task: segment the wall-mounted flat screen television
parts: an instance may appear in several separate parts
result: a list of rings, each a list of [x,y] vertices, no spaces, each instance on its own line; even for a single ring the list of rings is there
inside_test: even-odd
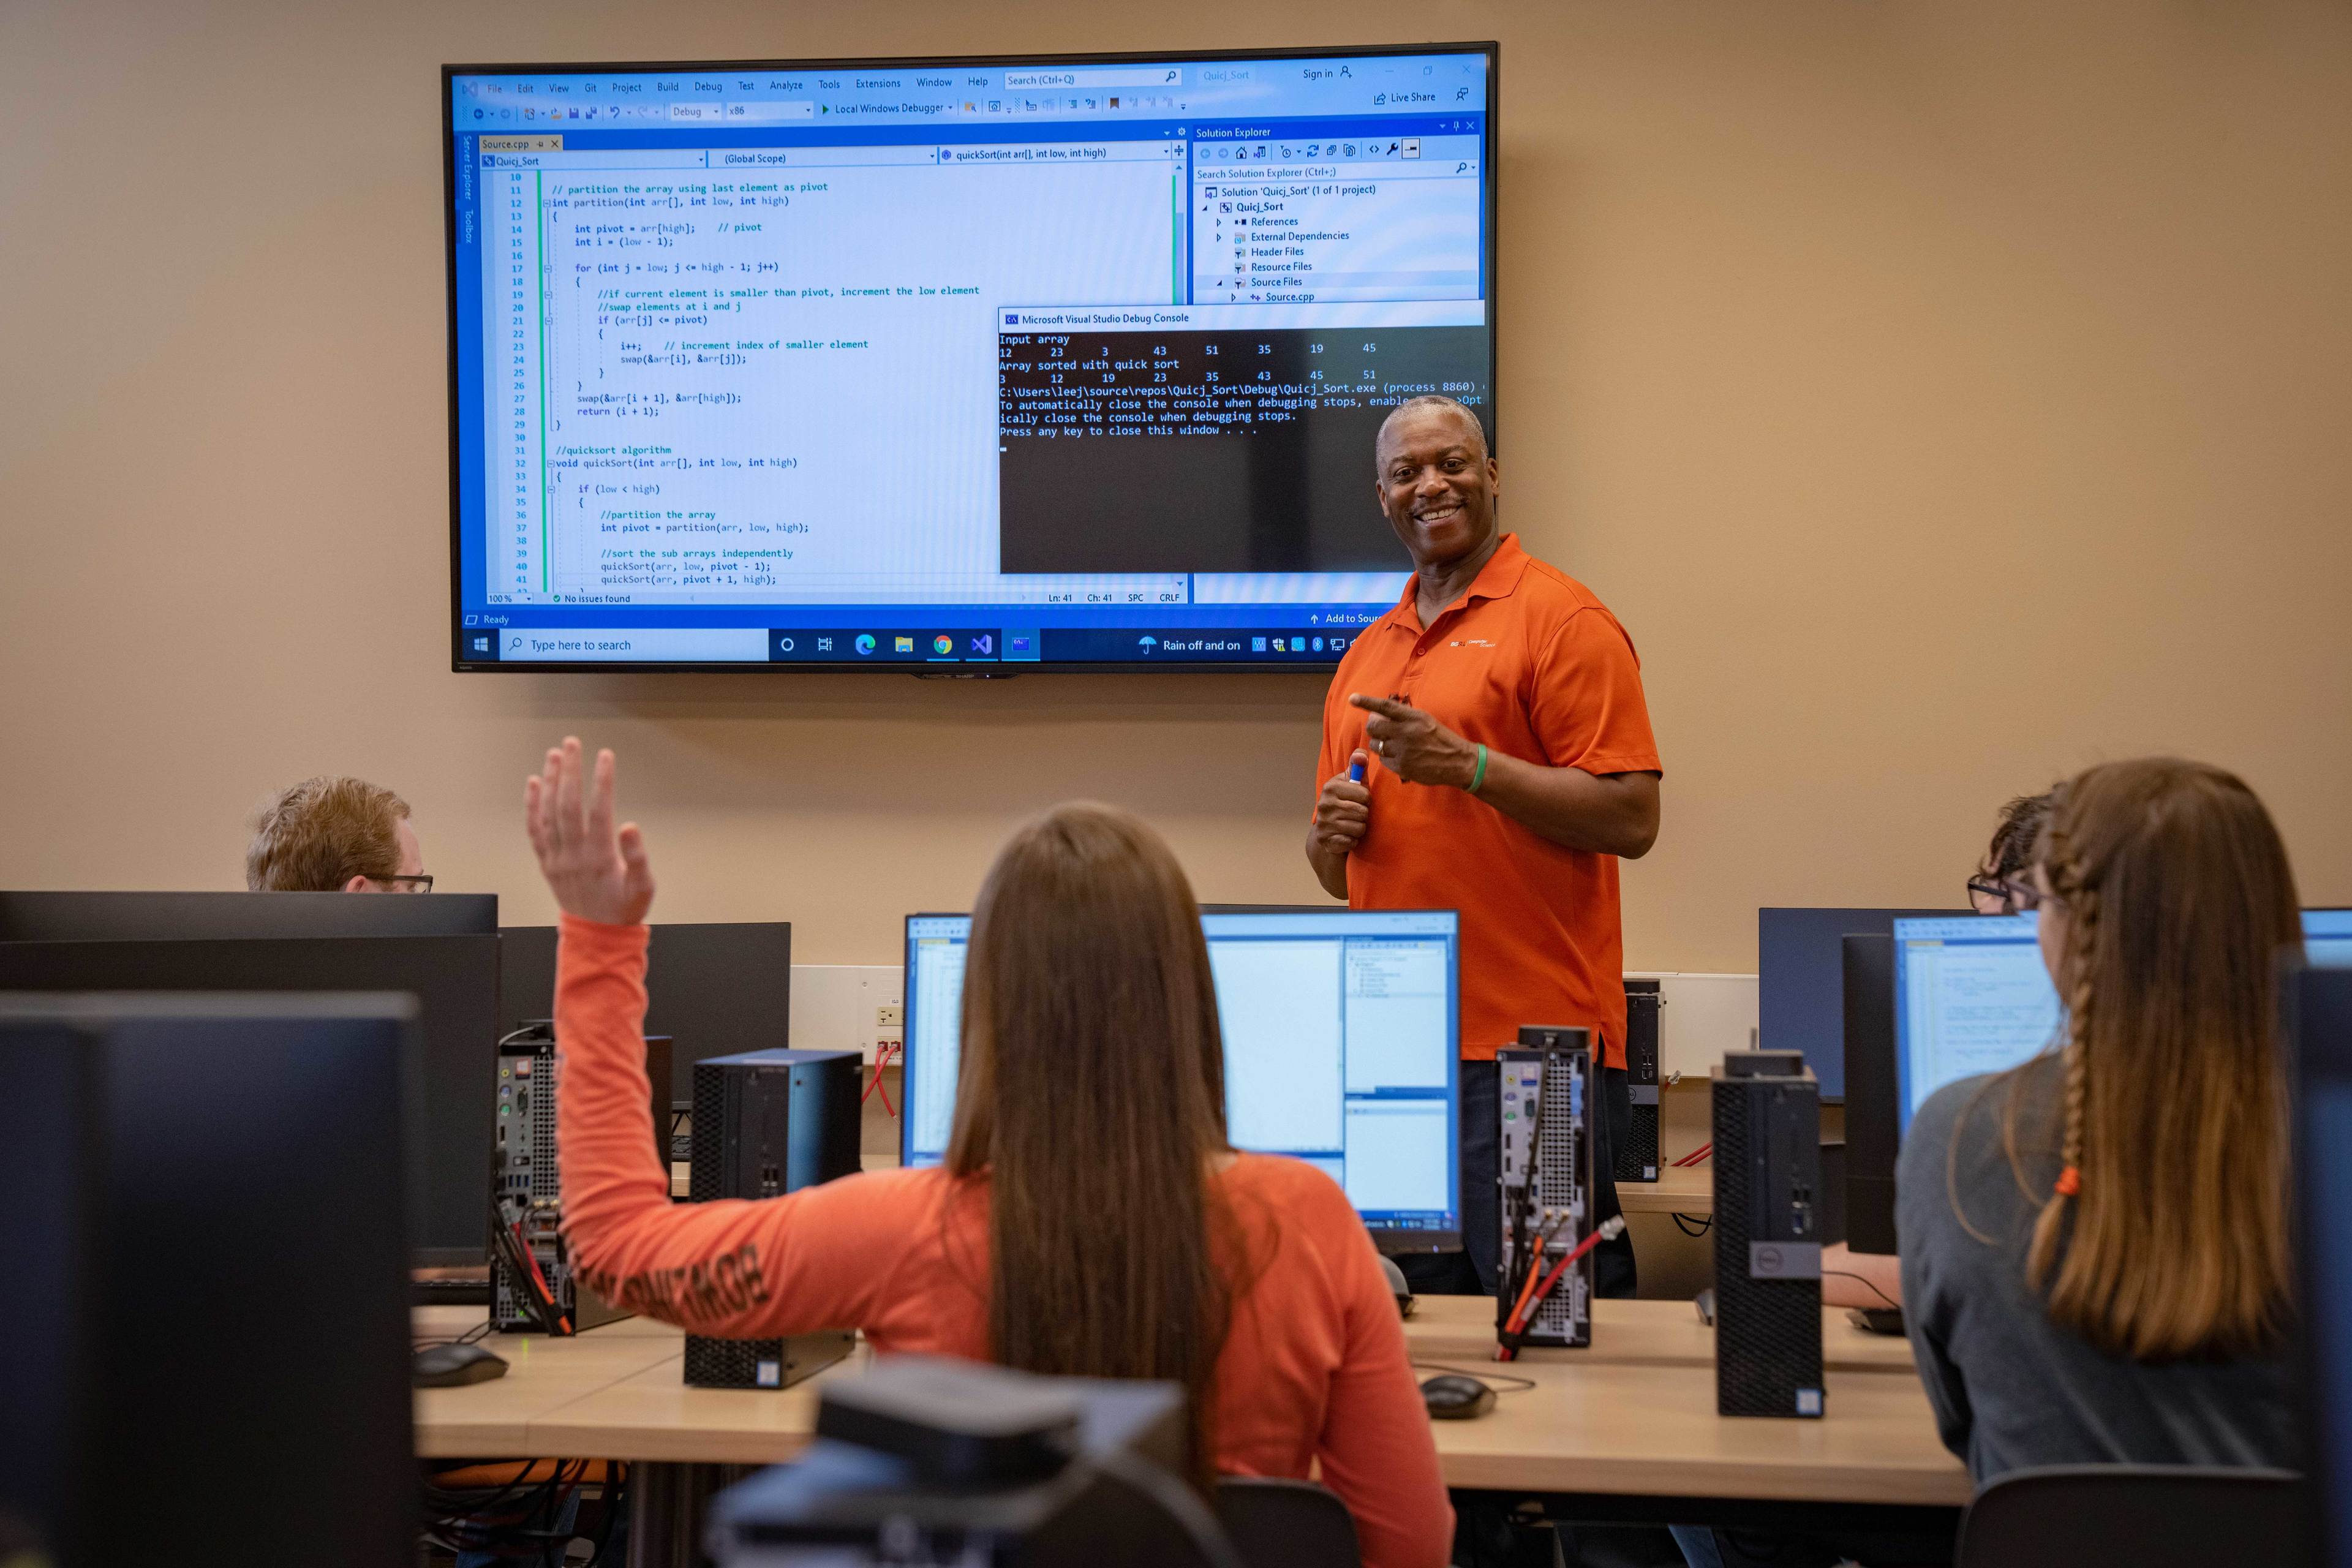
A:
[[[1401,595],[1410,565],[1376,499],[1373,435],[1397,402],[1429,392],[1455,397],[1494,431],[1496,47],[1473,45],[1248,54],[677,64],[445,66],[454,666],[461,670],[613,668],[887,669],[960,676],[1081,668],[1327,668]]]

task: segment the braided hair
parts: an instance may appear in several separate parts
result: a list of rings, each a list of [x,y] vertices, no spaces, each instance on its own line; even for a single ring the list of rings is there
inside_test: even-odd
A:
[[[2053,1322],[2109,1353],[2147,1363],[2274,1350],[2293,1296],[2286,1200],[2285,1068],[2277,1037],[2276,960],[2302,944],[2294,879],[2274,826],[2250,788],[2222,770],[2176,759],[2151,758],[2095,766],[2056,792],[2036,856],[2050,900],[2042,916],[2066,1013],[2055,1052],[2011,1071],[2001,1131],[2011,1171],[2034,1214],[2023,1273]],[[2055,1181],[2020,1148],[2020,1126],[2055,1118],[2060,1168]],[[2047,1089],[2053,1068],[2063,1087],[2053,1106]]]
[[[2071,1204],[2080,1194],[2086,1105],[2089,1089],[2088,1057],[2095,1003],[2094,978],[2100,899],[2097,884],[2071,841],[2062,792],[2058,793],[2042,835],[2045,872],[2052,892],[2069,910],[2067,942],[2062,971],[2066,982],[2066,1045],[2063,1050],[2063,1081],[2061,1115],[2061,1171],[2037,1220],[2029,1254],[2028,1279],[2038,1289],[2046,1283],[2062,1251]]]

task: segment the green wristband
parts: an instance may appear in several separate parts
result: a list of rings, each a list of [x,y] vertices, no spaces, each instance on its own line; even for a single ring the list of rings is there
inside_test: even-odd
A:
[[[1481,787],[1487,770],[1489,755],[1488,746],[1480,742],[1477,746],[1477,759],[1473,779],[1467,786],[1467,794],[1476,795]]]

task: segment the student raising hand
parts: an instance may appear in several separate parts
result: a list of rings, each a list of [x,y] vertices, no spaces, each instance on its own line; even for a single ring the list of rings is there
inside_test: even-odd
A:
[[[561,747],[549,750],[542,773],[527,780],[526,826],[542,874],[564,913],[611,926],[642,924],[652,902],[655,886],[640,828],[634,822],[614,828],[614,753],[607,748],[597,754],[593,780],[588,779],[579,738],[567,737]]]

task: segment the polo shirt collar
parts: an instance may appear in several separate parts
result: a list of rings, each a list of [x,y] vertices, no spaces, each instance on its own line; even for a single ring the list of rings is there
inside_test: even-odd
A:
[[[1444,614],[1477,599],[1496,599],[1511,595],[1519,584],[1531,558],[1519,544],[1515,532],[1507,532],[1462,598]],[[1410,629],[1417,620],[1417,575],[1410,574],[1393,615]],[[1404,621],[1410,614],[1413,621]]]

